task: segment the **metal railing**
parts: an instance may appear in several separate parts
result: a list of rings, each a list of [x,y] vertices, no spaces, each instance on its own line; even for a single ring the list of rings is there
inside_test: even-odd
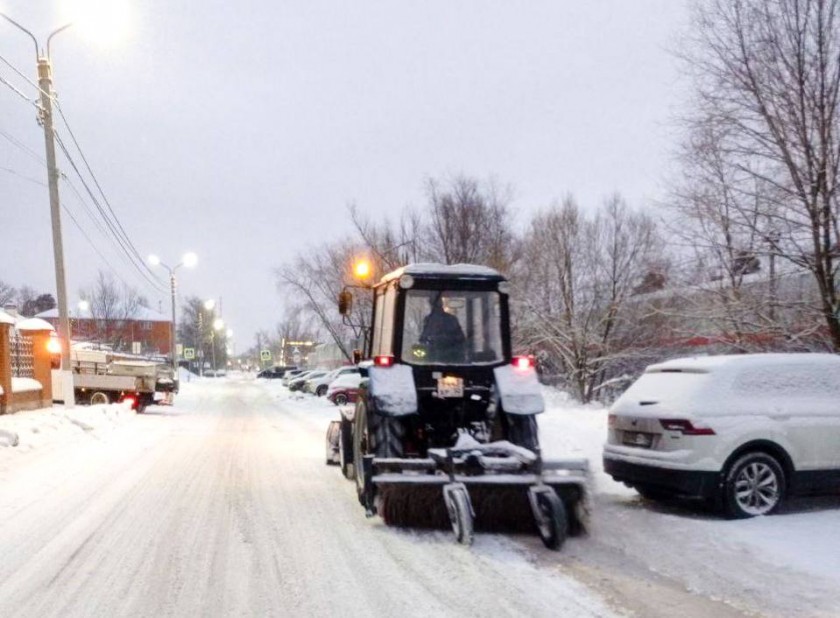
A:
[[[34,378],[34,362],[33,343],[30,337],[18,335],[12,335],[10,342],[11,372],[13,377],[24,378]]]

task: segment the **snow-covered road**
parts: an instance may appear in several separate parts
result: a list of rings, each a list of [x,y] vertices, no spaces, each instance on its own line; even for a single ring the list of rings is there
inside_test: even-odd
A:
[[[0,447],[0,616],[429,616],[611,616],[626,613],[640,616],[839,615],[838,580],[830,576],[839,510],[822,510],[747,522],[727,522],[666,507],[654,508],[598,477],[593,535],[569,540],[561,553],[546,552],[536,538],[478,535],[471,549],[456,545],[447,533],[394,530],[364,516],[351,487],[334,467],[324,466],[324,432],[336,409],[312,397],[294,397],[277,384],[234,378],[185,384],[174,408],[151,408],[145,416],[109,410],[84,410],[69,420],[61,411],[21,413],[0,423],[21,436],[18,447]],[[603,413],[573,422],[560,411],[544,416],[544,440],[563,454],[600,441]],[[808,556],[793,552],[781,538],[785,518],[812,557],[823,562],[810,569]]]

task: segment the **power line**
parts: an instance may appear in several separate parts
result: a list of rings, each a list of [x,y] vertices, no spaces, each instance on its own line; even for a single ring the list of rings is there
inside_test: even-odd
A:
[[[2,62],[14,71],[17,75],[23,79],[42,94],[50,95],[41,89],[40,86],[27,76],[19,69],[4,57],[0,54],[0,61]],[[50,97],[54,99],[56,97]]]
[[[127,266],[134,268],[135,264],[130,259],[116,239],[104,228],[100,218],[95,215],[89,204],[69,177],[65,174],[61,172],[61,177],[69,187],[86,213],[88,217],[103,237],[111,242],[117,250],[117,254]],[[146,280],[139,276],[143,272],[135,271],[131,271],[143,285],[148,285]],[[148,288],[159,294],[158,288]]]
[[[55,105],[73,142],[77,149],[88,172],[113,218],[113,219],[131,250],[149,274],[156,278],[156,273],[150,269],[131,241],[118,218],[102,188],[72,130],[60,105],[56,101]]]
[[[126,246],[126,242],[118,232],[115,225],[108,216],[84,178],[79,169],[60,136],[56,133],[55,135],[56,141],[79,179],[88,195],[110,230],[113,237],[118,243],[131,260],[132,265],[146,280],[150,284],[159,292],[165,291],[159,280],[150,278],[146,272],[137,264],[145,265],[135,250],[133,252]]]
[[[126,287],[130,287],[122,276],[111,266],[111,262],[102,253],[86,232],[74,215],[72,211],[68,208],[65,202],[61,203],[62,208],[85,239],[101,259],[106,268],[112,272]],[[103,236],[109,237],[99,221],[93,214],[90,208],[69,178],[62,174],[62,178],[68,183],[75,194],[79,202],[94,224]],[[26,176],[11,168],[0,166],[0,171],[3,171],[41,187],[47,187],[46,183],[40,180]],[[127,264],[131,265],[124,254],[118,252],[121,257],[125,260]]]
[[[21,91],[10,82],[1,76],[0,77],[0,82],[7,86],[15,93],[20,97],[29,103],[38,108],[37,102],[29,98]]]
[[[10,174],[32,183],[44,187],[48,186],[44,182],[27,176],[20,173],[13,169],[1,166],[0,167],[0,171],[4,171]]]
[[[164,291],[159,282],[150,280],[146,273],[137,267],[134,256],[124,246],[119,235],[114,228],[106,212],[101,208],[92,192],[85,182],[78,169],[57,134],[56,137],[57,141],[67,157],[70,164],[79,176],[86,189],[96,204],[102,218],[111,230],[110,234],[103,226],[101,221],[94,213],[75,185],[66,174],[60,174],[70,187],[89,217],[103,237],[116,244],[117,252],[127,265],[137,270],[145,285],[151,285],[150,289],[156,293]],[[13,145],[21,150],[45,168],[47,163],[31,149],[16,138],[0,128],[0,135]],[[9,168],[0,168],[10,174],[18,176],[45,187],[45,183],[28,178]]]
[[[110,263],[100,251],[98,247],[93,242],[83,228],[76,219],[73,214],[63,202],[62,204],[62,208],[79,231],[88,243],[93,249],[104,263],[107,268],[122,282],[124,286],[128,288],[130,287],[117,271],[112,267]]]
[[[11,143],[23,151],[44,167],[46,167],[46,163],[44,159],[23,143],[1,129],[0,130],[0,135],[6,139]]]

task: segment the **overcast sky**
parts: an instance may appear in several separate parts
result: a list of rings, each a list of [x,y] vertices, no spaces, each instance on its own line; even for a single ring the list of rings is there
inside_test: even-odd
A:
[[[688,17],[686,0],[146,0],[131,2],[132,26],[126,39],[108,48],[93,44],[71,28],[53,41],[54,79],[65,114],[115,211],[141,255],[156,253],[174,263],[187,249],[199,253],[199,266],[179,274],[180,294],[223,298],[224,319],[234,329],[238,351],[252,345],[255,330],[272,327],[284,302],[275,288],[272,270],[308,245],[340,235],[348,229],[347,204],[353,202],[373,216],[396,213],[406,205],[423,203],[423,179],[457,173],[496,178],[513,187],[519,219],[571,192],[588,208],[618,190],[634,205],[649,207],[661,196],[678,135],[672,120],[683,98],[677,63],[670,53]],[[0,280],[54,292],[48,195],[45,186],[46,170],[35,158],[0,134],[0,169],[0,195]],[[112,268],[168,313],[169,295],[150,290],[95,227],[68,186],[62,183],[62,199],[108,262],[107,266],[65,214],[63,222],[70,302],[76,304],[79,289],[91,283],[99,269]],[[33,108],[0,83],[0,130],[43,158],[44,146]],[[54,0],[0,0],[0,8],[42,37],[62,23]],[[0,54],[35,79],[33,43],[13,27],[0,22]],[[34,98],[36,92],[1,63],[0,74]]]

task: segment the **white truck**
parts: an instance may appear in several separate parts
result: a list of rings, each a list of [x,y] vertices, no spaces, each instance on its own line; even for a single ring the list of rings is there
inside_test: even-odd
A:
[[[71,350],[71,365],[76,403],[83,404],[103,404],[131,400],[132,406],[139,412],[143,412],[147,406],[153,403],[158,380],[158,363],[144,360],[120,358],[112,352],[101,350]],[[63,402],[64,398],[60,368],[53,368],[52,376],[53,401]]]

